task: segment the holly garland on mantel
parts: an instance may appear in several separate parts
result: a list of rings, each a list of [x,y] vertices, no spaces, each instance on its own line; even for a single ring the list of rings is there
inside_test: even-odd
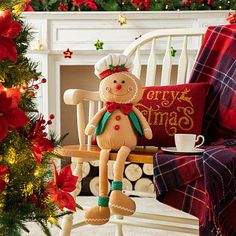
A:
[[[187,10],[236,10],[236,0],[31,0],[31,5],[35,11],[138,11],[136,10],[145,11],[164,11]],[[27,0],[29,4],[30,0]]]
[[[0,3],[0,235],[7,236],[20,236],[22,230],[29,232],[25,223],[31,221],[38,223],[46,235],[51,235],[47,223],[49,222],[59,227],[57,219],[62,216],[76,210],[76,202],[70,194],[76,188],[77,177],[73,176],[69,165],[58,172],[54,160],[58,156],[54,149],[59,145],[61,140],[56,138],[52,133],[48,133],[47,129],[52,123],[55,115],[50,115],[48,119],[44,118],[42,114],[39,113],[35,104],[35,100],[38,89],[47,82],[36,69],[38,66],[25,56],[32,35],[28,27],[23,24],[19,17],[20,11],[26,8],[30,8],[25,1],[20,1],[1,0]]]

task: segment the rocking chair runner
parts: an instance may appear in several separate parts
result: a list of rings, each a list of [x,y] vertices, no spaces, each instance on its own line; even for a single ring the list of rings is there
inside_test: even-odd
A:
[[[202,37],[205,33],[205,29],[166,29],[164,30],[158,30],[145,34],[130,45],[123,53],[128,56],[134,57],[134,68],[133,72],[139,79],[141,72],[141,65],[147,65],[146,81],[144,85],[149,86],[154,85],[157,83],[163,85],[169,85],[171,81],[171,72],[172,64],[178,65],[177,79],[176,84],[186,83],[193,66],[195,58],[202,42]],[[91,161],[99,158],[100,149],[96,146],[91,145],[92,141],[90,136],[87,141],[84,132],[86,123],[85,122],[84,100],[89,102],[89,120],[95,113],[95,104],[98,103],[98,110],[102,105],[98,92],[94,92],[78,89],[68,89],[64,95],[64,100],[67,105],[76,105],[77,109],[77,121],[79,141],[80,145],[70,145],[62,147],[59,151],[61,155],[72,157],[73,174],[79,177],[76,190],[70,194],[76,199],[81,187],[82,165],[84,161]],[[137,148],[131,153],[127,159],[128,162],[143,163],[153,163],[153,153],[159,151],[157,147],[147,147],[143,148]],[[186,219],[179,217],[144,214],[137,213],[136,217],[149,219],[153,219],[184,224],[199,225],[196,219]],[[177,226],[171,226],[156,224],[149,224],[144,222],[142,223],[133,223],[133,225],[179,232],[198,234],[198,230],[192,228]],[[71,229],[84,224],[82,223],[73,226],[73,215],[66,215],[63,220],[61,236],[66,236],[70,235]],[[117,225],[117,236],[123,235],[122,230],[122,224],[126,224],[122,218],[119,220],[113,220]],[[162,65],[162,71],[160,80],[156,82],[156,67],[157,63]],[[166,40],[166,47],[165,51],[161,50],[157,51],[159,43],[163,44],[163,40]],[[171,48],[172,46],[178,50],[178,57],[173,58],[171,54]],[[116,153],[111,153],[110,160],[116,160]],[[148,51],[148,44],[152,43],[151,45]],[[149,50],[149,55],[146,54]]]

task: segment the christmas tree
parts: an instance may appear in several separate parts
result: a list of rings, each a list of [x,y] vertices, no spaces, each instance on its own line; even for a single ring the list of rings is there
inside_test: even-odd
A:
[[[51,235],[48,226],[48,222],[59,226],[57,219],[62,216],[70,213],[75,210],[76,205],[74,199],[69,193],[74,190],[77,179],[71,172],[70,166],[66,166],[58,173],[54,159],[58,156],[54,150],[59,145],[60,141],[51,133],[47,131],[55,115],[50,115],[49,119],[44,119],[43,115],[39,114],[35,102],[38,90],[46,81],[37,70],[37,64],[33,63],[26,55],[27,49],[32,36],[29,27],[24,25],[18,14],[27,7],[26,2],[7,0],[2,0],[0,3],[0,235],[8,236],[15,236],[20,235],[23,230],[27,232],[26,222],[32,221],[37,222],[41,227],[46,235]],[[63,211],[64,207],[69,210]]]
[[[26,0],[28,7],[30,5],[34,8],[29,8],[26,10],[45,11],[107,11],[164,11],[187,10],[236,10],[236,0]]]

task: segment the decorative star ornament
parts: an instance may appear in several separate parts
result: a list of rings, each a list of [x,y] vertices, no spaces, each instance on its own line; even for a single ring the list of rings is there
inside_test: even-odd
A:
[[[124,16],[120,15],[118,19],[118,24],[119,22],[120,26],[122,26],[126,24],[127,24],[127,18]]]
[[[98,39],[94,45],[96,48],[96,50],[102,50],[103,48],[103,44],[105,44],[101,41],[99,40]]]
[[[74,52],[70,51],[69,47],[67,50],[63,52],[64,56],[64,58],[71,58],[73,53]]]
[[[174,57],[175,57],[177,50],[175,50],[171,45],[171,56]]]
[[[232,24],[236,23],[236,13],[229,12],[229,13],[226,19],[227,19],[227,21],[231,24]]]

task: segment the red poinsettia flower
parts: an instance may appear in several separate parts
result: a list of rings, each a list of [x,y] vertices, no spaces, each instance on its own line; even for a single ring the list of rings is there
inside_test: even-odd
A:
[[[58,10],[61,11],[68,11],[69,7],[68,8],[68,4],[64,3],[59,3]]]
[[[74,199],[70,193],[71,192],[75,190],[78,177],[72,175],[72,172],[70,166],[67,166],[61,169],[59,174],[57,171],[56,166],[54,162],[52,162],[53,167],[54,171],[54,181],[52,181],[48,184],[47,189],[47,190],[50,195],[53,202],[58,205],[60,209],[66,208],[70,210],[75,211],[76,209],[76,203]]]
[[[12,20],[11,14],[9,10],[4,10],[6,11],[0,11],[0,57],[0,61],[1,61],[6,58],[7,58],[12,61],[16,61],[17,59],[17,52],[15,44],[13,41],[13,38],[17,37],[19,34],[21,30],[21,24]]]
[[[52,123],[50,119],[46,125],[45,125],[46,121],[42,118],[44,117],[42,115],[37,122],[33,123],[31,128],[29,132],[28,138],[32,141],[32,152],[37,163],[38,165],[41,162],[43,153],[51,151],[54,149],[54,145],[51,140],[50,140],[46,138],[47,134],[44,130],[45,130],[47,124],[48,124]]]
[[[92,0],[90,0],[86,2],[85,5],[89,8],[93,10],[97,10],[97,6],[95,2]]]
[[[45,138],[37,138],[39,139],[34,139],[33,142],[32,151],[34,156],[37,163],[37,164],[41,164],[39,163],[41,162],[43,153],[46,152],[52,151],[54,149],[54,145],[53,144],[49,139]]]
[[[72,4],[75,6],[79,6],[78,7],[82,5],[84,2],[84,0],[73,0]]]
[[[93,10],[97,10],[97,6],[95,2],[93,1],[95,0],[73,0],[72,4],[75,6],[80,7],[82,5],[84,5],[89,8]]]
[[[149,9],[151,1],[149,0],[133,0],[131,1],[133,5],[136,5],[134,6],[140,9],[150,10]]]
[[[0,166],[0,192],[1,192],[5,189],[6,185],[5,179],[6,175],[10,172],[9,171],[8,167],[1,165]]]
[[[2,84],[0,84],[0,141],[4,139],[6,136],[8,132],[8,128],[10,127],[15,128],[23,127],[29,122],[29,118],[26,115],[22,109],[18,108],[18,105],[21,97],[19,88],[11,88],[7,89],[2,86]]]
[[[188,7],[191,6],[192,2],[192,0],[183,0],[183,5]]]

